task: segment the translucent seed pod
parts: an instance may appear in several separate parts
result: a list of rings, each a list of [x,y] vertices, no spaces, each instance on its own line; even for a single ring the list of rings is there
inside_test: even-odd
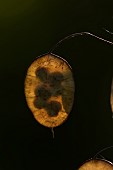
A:
[[[78,170],[113,170],[113,164],[110,162],[104,159],[92,159],[87,161],[82,165],[81,166]]]
[[[33,114],[34,118],[42,125],[51,128],[53,128],[62,124],[67,118],[72,109],[72,108],[74,101],[75,85],[71,67],[70,66],[65,60],[60,57],[53,54],[47,54],[37,58],[30,66],[28,69],[27,74],[25,80],[25,95],[28,106]]]
[[[112,113],[112,119],[113,117],[113,78],[112,80],[111,89],[111,93],[110,100]]]

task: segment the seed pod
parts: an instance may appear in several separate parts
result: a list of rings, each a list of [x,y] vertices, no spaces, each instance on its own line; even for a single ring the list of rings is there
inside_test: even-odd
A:
[[[41,124],[47,127],[53,128],[62,124],[67,118],[72,109],[72,108],[74,101],[75,85],[71,67],[69,65],[64,59],[53,54],[49,54],[38,57],[33,63],[32,63],[28,69],[27,74],[25,80],[25,95],[28,106],[33,114],[36,120]]]
[[[113,164],[110,162],[104,159],[92,159],[88,161],[83,164],[78,170],[113,170]]]
[[[112,80],[111,89],[111,94],[110,99],[112,114],[113,112],[113,78]]]

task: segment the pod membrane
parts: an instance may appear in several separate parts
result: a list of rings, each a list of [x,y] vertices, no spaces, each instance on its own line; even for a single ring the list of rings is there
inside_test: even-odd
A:
[[[58,56],[57,56],[53,54],[47,54],[37,58],[30,66],[28,69],[27,74],[25,80],[25,95],[28,106],[33,114],[34,118],[41,124],[47,127],[51,127],[52,128],[61,125],[67,118],[72,109],[72,108],[74,101],[75,85],[72,70],[70,66],[67,62],[67,61]]]

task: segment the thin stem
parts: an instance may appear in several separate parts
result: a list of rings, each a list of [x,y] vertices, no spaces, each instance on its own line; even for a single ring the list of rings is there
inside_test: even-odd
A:
[[[53,139],[55,136],[53,127],[51,129]]]
[[[105,28],[103,28],[107,33],[108,31],[108,33],[113,35],[113,32],[110,31]]]
[[[96,155],[92,158],[96,158],[99,154],[100,156],[100,153],[108,149],[113,148],[113,146],[108,146],[110,147],[107,147],[103,149],[96,153]]]
[[[100,40],[108,43],[112,45],[113,45],[113,42],[109,41],[105,39],[95,35],[89,32],[82,32],[78,33],[75,33],[65,37],[62,39],[51,48],[53,49],[50,49],[49,53],[52,53],[55,49],[56,48],[63,42],[66,40],[73,38],[77,36],[89,35],[96,38]],[[106,31],[108,31],[107,29]],[[109,33],[111,33],[110,31]]]

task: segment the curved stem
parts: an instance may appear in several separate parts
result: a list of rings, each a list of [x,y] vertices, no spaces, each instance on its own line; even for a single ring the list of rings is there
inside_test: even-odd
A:
[[[89,32],[82,32],[78,33],[75,33],[65,37],[62,39],[57,43],[50,49],[49,53],[52,53],[55,49],[56,48],[63,42],[66,40],[73,38],[77,36],[89,35],[98,39],[105,42],[110,44],[113,45],[113,42],[109,41],[105,39],[95,35]]]

